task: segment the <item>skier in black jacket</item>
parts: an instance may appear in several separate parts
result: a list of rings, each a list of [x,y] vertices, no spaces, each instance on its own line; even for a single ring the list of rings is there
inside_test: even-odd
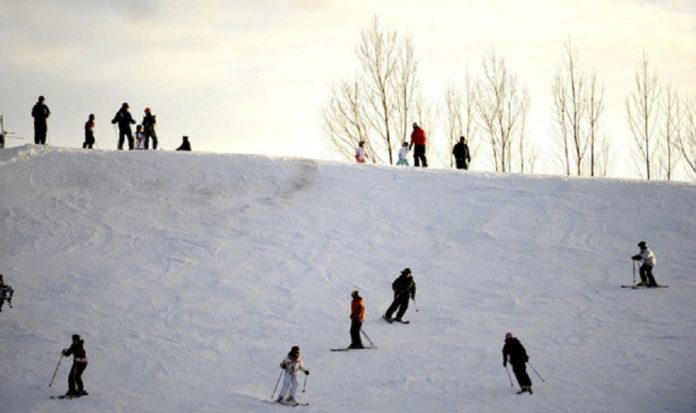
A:
[[[2,307],[5,301],[7,301],[11,309],[12,307],[12,300],[14,293],[14,289],[10,286],[5,284],[3,275],[0,273],[0,311],[2,311]]]
[[[81,377],[87,366],[88,362],[85,348],[84,347],[84,341],[79,335],[75,334],[72,337],[72,343],[69,348],[63,349],[62,354],[66,357],[73,355],[74,358],[72,367],[70,371],[68,381],[69,389],[65,396],[69,397],[78,397],[89,394],[84,390],[84,386]]]
[[[149,140],[152,139],[152,144],[153,150],[157,149],[158,142],[155,130],[156,122],[156,116],[151,113],[151,109],[149,107],[145,109],[145,114],[143,119],[142,124],[144,131],[145,136],[144,145],[144,149],[147,150],[149,149]]]
[[[129,107],[128,103],[123,103],[122,107],[116,114],[111,123],[114,124],[118,124],[119,131],[118,150],[122,150],[123,148],[124,138],[127,137],[128,139],[129,150],[133,150],[134,144],[134,140],[130,124],[136,124],[129,111]]]
[[[31,114],[34,119],[35,144],[39,144],[46,145],[47,125],[47,119],[51,113],[44,101],[45,100],[44,96],[40,96],[37,103],[33,106]]]
[[[514,337],[512,333],[508,332],[505,336],[505,344],[502,350],[503,356],[503,365],[506,369],[507,367],[508,358],[521,389],[518,393],[519,394],[526,392],[533,393],[531,388],[532,383],[526,371],[526,364],[529,359],[525,349],[518,339]]]
[[[411,273],[410,268],[405,268],[392,284],[392,288],[394,292],[394,299],[392,303],[385,313],[384,318],[389,322],[395,321],[402,322],[402,318],[408,308],[409,303],[409,299],[415,300],[416,284]],[[398,308],[398,312],[393,320],[392,315]]]
[[[191,148],[190,143],[187,136],[183,136],[182,139],[182,144],[175,150],[178,151],[191,151]]]
[[[471,159],[469,149],[464,136],[461,136],[459,142],[454,145],[452,153],[454,155],[456,163],[456,169],[462,169],[467,170]]]
[[[85,134],[85,140],[83,144],[83,149],[92,149],[95,142],[94,132],[95,122],[94,123],[95,118],[95,114],[90,114],[87,121],[84,126]]]

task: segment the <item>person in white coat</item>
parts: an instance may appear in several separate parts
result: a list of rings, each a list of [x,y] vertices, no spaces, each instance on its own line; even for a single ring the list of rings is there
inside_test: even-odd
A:
[[[409,166],[408,158],[409,150],[408,143],[404,141],[398,153],[398,157],[397,166]]]
[[[297,403],[295,395],[298,385],[297,372],[302,371],[305,375],[309,375],[309,370],[305,369],[303,365],[303,360],[300,354],[300,350],[298,346],[293,346],[285,359],[280,363],[280,367],[285,372],[282,386],[276,402],[283,403]]]
[[[652,269],[656,264],[656,258],[654,254],[647,246],[646,241],[642,241],[637,244],[640,249],[640,253],[632,257],[632,260],[641,261],[643,262],[639,270],[641,282],[636,285],[651,287],[657,287],[658,285],[656,282],[652,273]]]
[[[369,157],[366,151],[365,147],[365,143],[364,141],[360,141],[355,151],[355,158],[357,163],[366,163],[366,162]]]

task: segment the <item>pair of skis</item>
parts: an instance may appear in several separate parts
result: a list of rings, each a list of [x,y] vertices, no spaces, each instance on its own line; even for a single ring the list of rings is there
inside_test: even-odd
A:
[[[641,289],[663,288],[667,288],[670,286],[666,285],[659,285],[651,286],[635,284],[636,285],[621,285],[621,288]]]

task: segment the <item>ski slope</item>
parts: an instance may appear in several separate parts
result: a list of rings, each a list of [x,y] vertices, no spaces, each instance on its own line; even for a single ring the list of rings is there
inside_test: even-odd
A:
[[[0,271],[15,290],[14,308],[4,307],[0,317],[0,412],[280,412],[291,408],[267,403],[280,372],[278,365],[293,344],[300,346],[309,371],[306,393],[297,392],[306,412],[696,412],[696,214],[696,184],[468,173],[266,157],[154,151],[114,152],[24,146],[0,151]],[[84,336],[90,363],[83,377],[89,396],[76,400],[51,400],[48,396],[65,393],[70,360],[63,360],[52,388],[47,387],[62,350],[75,332]],[[502,366],[501,348],[506,330],[519,336],[543,382],[530,370],[535,395],[516,395]],[[387,324],[379,318],[391,301],[391,282],[403,267],[411,267],[418,286],[417,303],[405,314],[411,325]],[[349,345],[350,291],[360,289],[368,310],[364,330],[380,349],[335,353],[328,349]],[[657,290],[619,289],[632,281],[632,261],[639,240],[646,240],[657,256],[656,280],[671,287]]]

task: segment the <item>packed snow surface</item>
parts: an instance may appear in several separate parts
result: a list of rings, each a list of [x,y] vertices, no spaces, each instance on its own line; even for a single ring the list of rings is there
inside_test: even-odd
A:
[[[279,364],[293,345],[300,345],[310,375],[299,399],[311,404],[297,409],[309,412],[696,412],[696,186],[692,184],[469,173],[249,156],[145,151],[130,152],[88,151],[27,146],[0,151],[0,271],[16,292],[12,309],[5,305],[0,315],[0,410],[4,412],[279,412],[292,408],[267,403],[280,372]],[[47,387],[62,350],[74,333],[84,336],[90,364],[83,377],[90,395],[76,400],[52,400],[48,396],[65,393],[71,360],[63,360],[52,388]],[[519,337],[543,381],[529,369],[535,395],[515,395],[502,364],[501,348],[507,330]],[[392,299],[391,282],[405,266],[412,268],[419,291],[406,316],[411,325],[388,324],[379,319]],[[379,349],[335,353],[328,349],[349,345],[350,292],[359,289],[368,306],[364,330]],[[639,240],[646,240],[657,256],[656,279],[670,288],[645,290],[621,289],[633,279],[631,256],[637,253]]]

